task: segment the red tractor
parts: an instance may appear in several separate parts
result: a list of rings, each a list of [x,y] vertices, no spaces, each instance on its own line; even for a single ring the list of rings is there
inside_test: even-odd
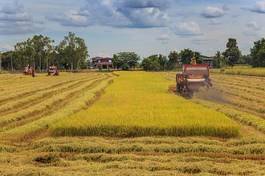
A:
[[[176,91],[185,96],[192,96],[194,92],[198,91],[201,87],[211,87],[212,85],[209,74],[209,65],[207,64],[198,64],[194,63],[196,64],[189,64],[183,65],[183,69],[182,73],[177,73],[176,78],[176,83],[177,81],[176,87]]]

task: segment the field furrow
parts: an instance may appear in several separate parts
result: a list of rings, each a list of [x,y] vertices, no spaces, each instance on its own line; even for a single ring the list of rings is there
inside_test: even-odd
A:
[[[84,82],[80,85],[75,88],[70,89],[63,92],[52,97],[48,97],[44,99],[43,103],[37,104],[30,107],[3,117],[0,120],[0,127],[1,127],[5,130],[16,127],[17,126],[23,125],[34,120],[36,120],[51,114],[57,110],[62,108],[68,103],[74,99],[79,95],[79,93],[85,90],[89,90],[89,89],[94,87],[95,86],[101,81],[105,79],[106,78],[97,78],[97,79]]]
[[[97,77],[91,77],[93,78],[79,80],[75,81],[72,81],[61,86],[60,87],[56,86],[55,87],[51,89],[47,89],[42,91],[37,92],[37,93],[30,96],[27,96],[17,100],[18,101],[12,101],[3,105],[4,106],[0,106],[0,116],[4,116],[13,112],[25,109],[42,102],[46,100],[46,98],[52,97],[55,95],[68,90],[72,89],[81,85],[84,83],[94,79],[97,79]]]
[[[2,105],[8,102],[16,100],[14,101],[16,101],[22,98],[26,98],[27,97],[43,91],[45,91],[63,86],[66,84],[72,83],[74,81],[78,81],[79,79],[82,80],[87,78],[79,78],[77,79],[72,79],[65,81],[63,81],[59,83],[51,84],[54,82],[49,82],[49,84],[48,85],[46,81],[44,81],[43,85],[45,82],[45,86],[43,86],[40,84],[34,84],[34,86],[24,87],[23,90],[18,89],[13,87],[11,92],[0,97],[0,105]]]
[[[49,126],[50,126],[55,123],[55,122],[64,120],[64,118],[80,111],[81,110],[88,108],[93,102],[97,100],[107,86],[111,83],[112,79],[113,78],[108,75],[104,78],[106,79],[102,78],[102,81],[98,81],[97,85],[92,86],[88,89],[84,89],[79,91],[78,96],[77,96],[71,101],[64,106],[64,108],[60,108],[56,111],[48,115],[20,126],[3,131],[5,132],[0,133],[0,139],[8,139],[8,140],[12,139],[17,140],[30,139],[37,136],[40,132],[45,131],[45,132],[49,131]]]

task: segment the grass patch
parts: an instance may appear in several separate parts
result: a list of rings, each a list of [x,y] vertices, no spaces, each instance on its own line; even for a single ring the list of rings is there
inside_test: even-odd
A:
[[[59,136],[104,136],[125,137],[148,136],[211,136],[227,138],[236,136],[240,133],[237,124],[221,113],[206,108],[200,105],[191,102],[181,97],[168,93],[168,86],[174,82],[165,79],[163,74],[159,73],[133,72],[119,72],[120,76],[115,79],[114,83],[106,91],[105,95],[90,108],[73,115],[63,121],[59,121],[51,126],[54,135]]]

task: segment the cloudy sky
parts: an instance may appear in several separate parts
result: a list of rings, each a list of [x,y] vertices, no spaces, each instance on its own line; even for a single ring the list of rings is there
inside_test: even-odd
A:
[[[190,48],[201,52],[206,55],[212,55],[218,50],[223,50],[226,42],[229,37],[234,37],[238,39],[240,49],[247,54],[254,41],[259,39],[265,36],[265,0],[0,0],[0,50],[2,51],[11,49],[16,42],[23,40],[35,34],[41,34],[46,35],[52,38],[58,43],[70,31],[85,39],[91,56],[112,56],[112,54],[121,51],[134,51],[144,57],[149,55],[158,53],[167,54],[172,50],[180,50],[184,48]]]

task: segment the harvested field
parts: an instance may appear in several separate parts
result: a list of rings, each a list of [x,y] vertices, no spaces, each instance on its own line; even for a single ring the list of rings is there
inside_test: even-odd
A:
[[[35,175],[45,175],[49,176],[60,175],[181,175],[247,175],[260,176],[265,175],[265,121],[261,113],[254,109],[238,106],[239,100],[249,104],[254,102],[262,106],[263,100],[258,96],[263,94],[264,79],[260,77],[213,74],[214,88],[208,95],[208,99],[200,95],[191,100],[187,100],[168,91],[169,86],[174,85],[175,79],[175,73],[116,72],[118,73],[78,73],[74,74],[64,73],[58,77],[49,77],[42,75],[35,78],[6,74],[0,75],[0,147],[0,175],[16,176]],[[245,80],[251,80],[247,85]],[[235,95],[226,98],[230,94]]]
[[[231,139],[227,141],[223,141],[201,137],[199,138],[152,137],[132,138],[129,139],[125,138],[118,139],[110,138],[84,137],[86,138],[66,137],[68,138],[48,138],[36,141],[29,146],[18,148],[10,146],[3,146],[0,155],[0,175],[45,175],[49,176],[56,175],[150,175],[231,175],[265,175],[265,142],[261,139],[241,139],[239,140]]]
[[[220,73],[224,74],[237,75],[252,76],[265,77],[265,69],[263,68],[253,68],[249,66],[236,66],[232,68],[231,68],[217,69],[212,70],[213,73]]]
[[[3,134],[2,137],[21,136],[26,135],[40,130],[44,128],[47,129],[50,123],[86,108],[95,97],[107,86],[113,75],[107,74],[90,73],[76,74],[65,73],[58,77],[48,77],[44,75],[41,75],[35,78],[15,75],[8,75],[9,79],[5,79],[1,80],[1,89],[3,90],[0,95],[0,128]],[[15,81],[9,81],[13,79]],[[46,84],[48,80],[49,84]]]

